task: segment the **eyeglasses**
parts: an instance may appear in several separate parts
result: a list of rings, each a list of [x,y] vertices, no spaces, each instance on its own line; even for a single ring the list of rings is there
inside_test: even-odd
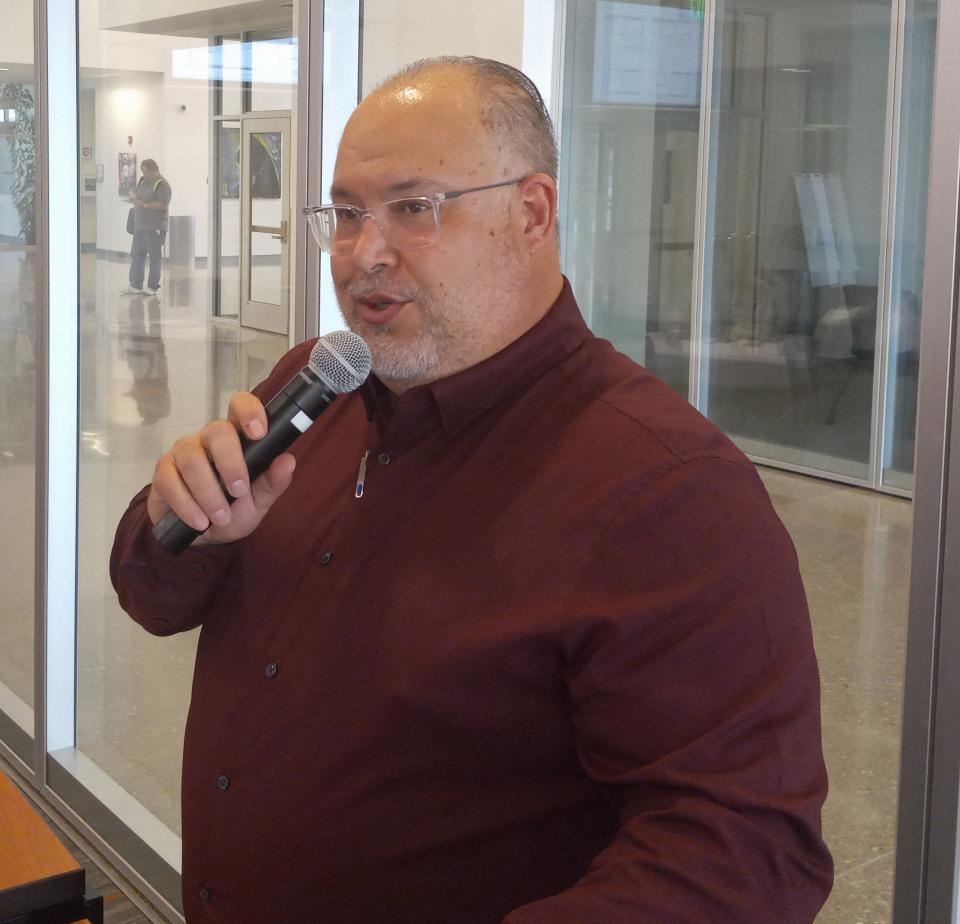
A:
[[[345,204],[333,204],[316,207],[305,207],[303,211],[315,241],[322,251],[328,254],[339,248],[352,249],[362,232],[364,219],[371,217],[387,244],[397,250],[406,251],[424,248],[436,243],[439,234],[440,205],[444,202],[470,193],[520,184],[526,177],[513,179],[462,190],[437,193],[432,195],[399,198],[387,201],[367,210]]]

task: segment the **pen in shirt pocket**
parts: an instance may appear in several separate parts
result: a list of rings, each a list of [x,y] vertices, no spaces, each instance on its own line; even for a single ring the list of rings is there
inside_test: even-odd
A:
[[[369,454],[369,450],[364,453],[361,459],[357,475],[355,491],[355,497],[360,499],[363,495],[366,472],[367,460]]]

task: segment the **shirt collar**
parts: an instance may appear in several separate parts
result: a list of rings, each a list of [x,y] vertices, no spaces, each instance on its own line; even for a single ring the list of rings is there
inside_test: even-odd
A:
[[[444,379],[411,389],[398,397],[393,395],[374,374],[370,376],[361,391],[369,419],[376,421],[380,430],[389,424],[400,424],[402,418],[413,424],[415,420],[423,421],[424,417],[437,416],[447,435],[453,435],[509,395],[533,382],[573,352],[587,339],[593,336],[583,319],[568,280],[564,278],[563,288],[557,300],[540,321],[501,351],[478,364]]]

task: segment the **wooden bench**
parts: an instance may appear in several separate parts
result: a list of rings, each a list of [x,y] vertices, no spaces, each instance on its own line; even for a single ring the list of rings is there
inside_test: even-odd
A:
[[[102,898],[85,899],[85,871],[51,831],[44,820],[7,776],[0,772],[0,924],[69,924],[86,919],[93,924],[103,924]]]

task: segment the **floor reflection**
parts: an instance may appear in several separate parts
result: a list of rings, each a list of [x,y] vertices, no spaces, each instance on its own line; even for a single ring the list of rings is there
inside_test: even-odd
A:
[[[224,414],[231,393],[260,382],[287,347],[287,338],[240,327],[234,319],[213,319],[206,298],[208,287],[205,271],[165,266],[159,297],[119,295],[127,274],[126,260],[81,256],[80,366],[81,370],[78,577],[78,744],[81,750],[171,829],[179,832],[179,784],[183,726],[189,695],[196,639],[194,632],[167,640],[150,637],[122,614],[109,581],[107,564],[115,526],[131,497],[151,478],[155,460],[179,437]]]
[[[171,407],[166,351],[162,333],[162,315],[160,301],[157,297],[131,296],[128,301],[128,319],[119,318],[120,331],[119,335],[120,349],[133,375],[133,382],[126,394],[135,400],[142,422],[149,425],[169,416]]]

